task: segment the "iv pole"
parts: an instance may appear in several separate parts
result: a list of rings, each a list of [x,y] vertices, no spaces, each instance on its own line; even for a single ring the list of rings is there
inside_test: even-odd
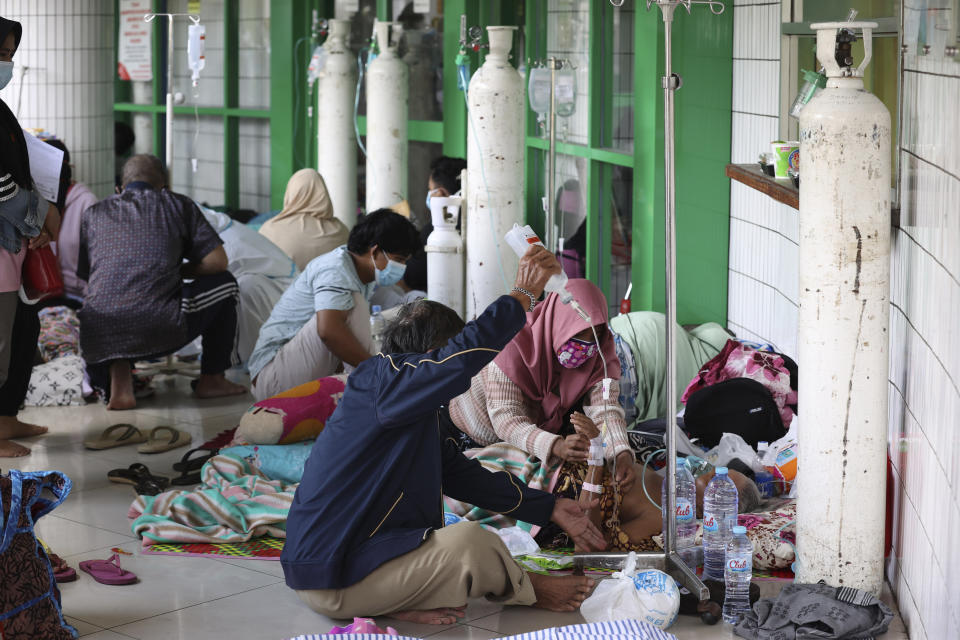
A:
[[[694,571],[689,568],[675,550],[676,504],[676,414],[672,407],[676,397],[676,353],[675,349],[676,301],[676,273],[675,134],[674,102],[675,94],[682,84],[680,76],[672,72],[672,24],[675,10],[680,5],[690,13],[691,5],[708,4],[713,14],[721,15],[726,7],[718,0],[645,0],[648,11],[654,4],[660,8],[664,24],[665,68],[662,84],[664,92],[665,235],[666,359],[667,365],[666,406],[668,406],[665,443],[667,459],[667,505],[662,505],[667,511],[667,526],[664,532],[664,554],[638,554],[638,567],[656,567],[670,574],[703,602],[709,599],[709,591]],[[586,564],[622,569],[624,553],[595,553],[591,554],[576,554],[575,566],[582,569]],[[624,0],[610,0],[614,6],[621,6]]]
[[[168,21],[167,46],[167,87],[165,117],[165,163],[168,187],[172,182],[174,101],[173,84],[174,32],[174,18],[179,17],[187,17],[195,24],[199,24],[200,17],[187,13],[152,13],[144,15],[144,21],[150,23],[157,17],[166,17]],[[167,356],[162,364],[139,368],[138,372],[144,376],[157,375],[182,375],[188,377],[195,378],[200,374],[196,363],[177,362],[172,354]]]
[[[200,17],[187,13],[151,13],[144,15],[144,21],[150,23],[157,17],[165,17],[168,21],[167,48],[167,87],[165,116],[166,120],[165,151],[165,163],[168,176],[168,181],[172,182],[173,140],[174,99],[173,90],[173,68],[174,46],[174,18],[179,17],[187,17],[195,24],[199,24]]]

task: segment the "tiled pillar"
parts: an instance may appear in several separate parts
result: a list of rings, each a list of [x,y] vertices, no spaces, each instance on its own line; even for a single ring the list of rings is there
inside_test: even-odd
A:
[[[113,192],[114,170],[113,75],[116,69],[114,57],[114,3],[105,1],[21,0],[3,0],[2,16],[23,23],[23,38],[14,59],[15,67],[14,79],[2,93],[2,98],[18,116],[21,127],[40,128],[61,138],[70,150],[75,179],[88,185],[97,196],[105,197]],[[26,68],[21,80],[20,71]]]

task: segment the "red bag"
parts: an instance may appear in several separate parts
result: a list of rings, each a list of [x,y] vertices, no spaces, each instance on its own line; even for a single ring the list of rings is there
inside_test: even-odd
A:
[[[25,257],[22,274],[22,285],[27,298],[32,301],[39,301],[63,295],[65,290],[61,271],[58,259],[49,244],[38,249],[28,249]]]

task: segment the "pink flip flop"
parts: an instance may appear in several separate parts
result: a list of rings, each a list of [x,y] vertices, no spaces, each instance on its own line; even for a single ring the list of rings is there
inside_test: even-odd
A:
[[[115,553],[107,560],[93,560],[83,561],[79,563],[79,568],[84,571],[90,574],[96,582],[108,585],[126,585],[135,583],[138,579],[136,575],[129,571],[124,570],[119,566],[119,554]]]

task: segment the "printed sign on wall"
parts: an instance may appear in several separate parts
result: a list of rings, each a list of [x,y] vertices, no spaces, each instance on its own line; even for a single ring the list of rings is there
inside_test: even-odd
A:
[[[148,0],[119,0],[119,6],[120,14],[118,44],[118,74],[121,80],[148,81],[152,80],[152,59],[151,36],[153,25],[144,21],[144,15],[152,12],[152,2]]]

